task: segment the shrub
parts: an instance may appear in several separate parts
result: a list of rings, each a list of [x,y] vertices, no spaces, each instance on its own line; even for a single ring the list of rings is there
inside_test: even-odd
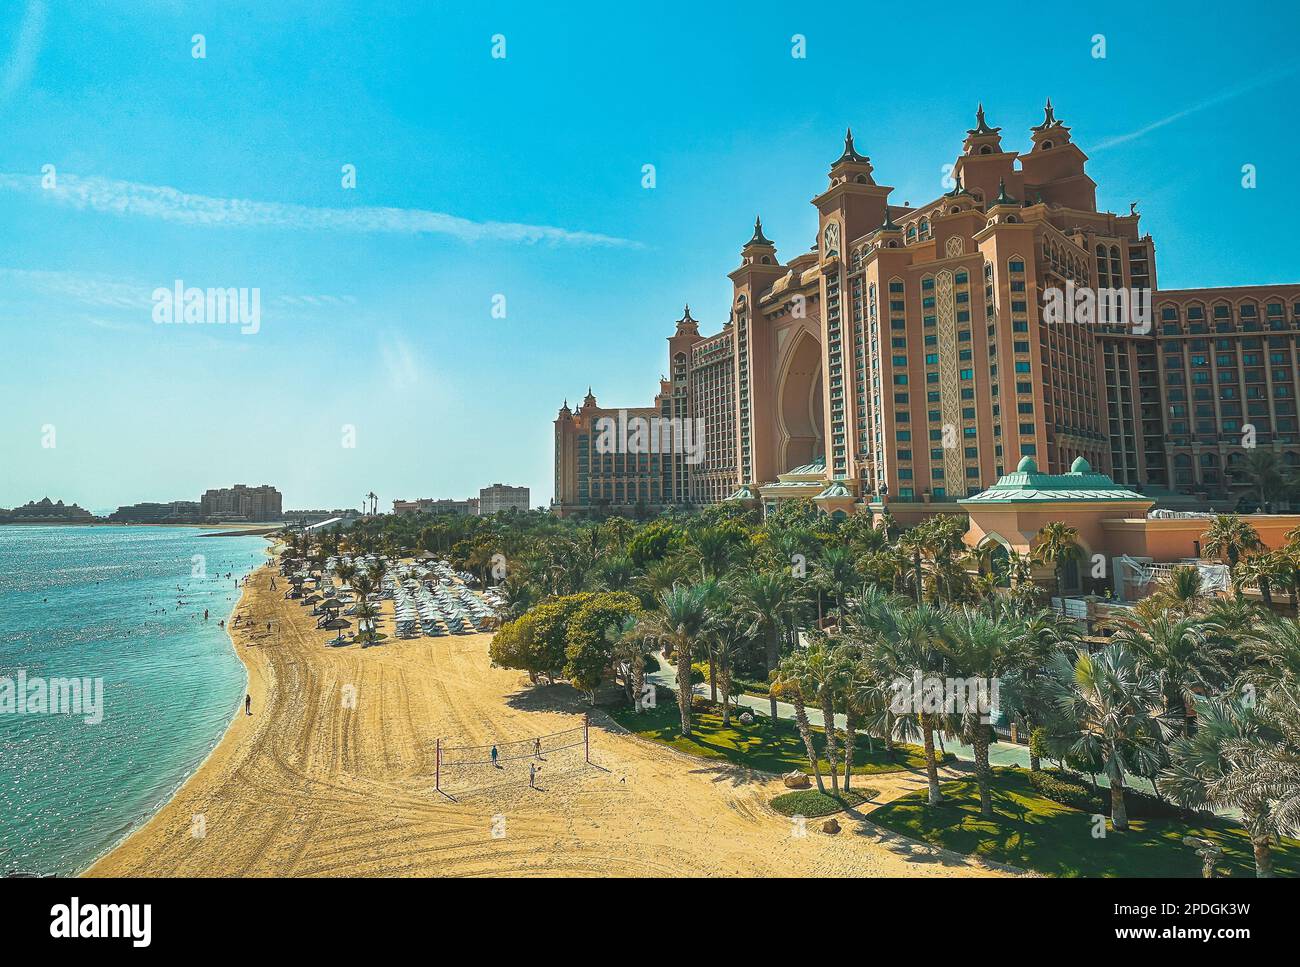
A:
[[[780,814],[786,816],[800,815],[809,818],[826,816],[856,806],[877,795],[877,790],[868,788],[861,790],[851,790],[837,798],[828,793],[822,793],[815,789],[795,791],[778,796],[771,801],[770,805]]]
[[[1044,770],[1027,773],[1030,783],[1038,793],[1046,798],[1067,806],[1089,812],[1109,812],[1109,800],[1107,796],[1103,807],[1102,798],[1097,796],[1090,788],[1077,781],[1070,774]]]

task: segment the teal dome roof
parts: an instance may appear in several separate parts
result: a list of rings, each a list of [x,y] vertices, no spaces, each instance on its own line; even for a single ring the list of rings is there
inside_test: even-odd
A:
[[[1035,460],[1029,456],[1024,456],[1019,462],[1017,466],[1017,472],[1026,473],[1036,473],[1038,469]]]
[[[1078,456],[1071,465],[1070,469],[1070,473],[1088,474],[1093,471],[1088,461],[1083,456]]]

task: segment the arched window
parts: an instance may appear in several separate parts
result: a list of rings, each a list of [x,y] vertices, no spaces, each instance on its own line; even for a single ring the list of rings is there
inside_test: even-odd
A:
[[[917,237],[917,228],[915,223],[910,223],[907,229],[906,236],[908,243],[915,241]]]

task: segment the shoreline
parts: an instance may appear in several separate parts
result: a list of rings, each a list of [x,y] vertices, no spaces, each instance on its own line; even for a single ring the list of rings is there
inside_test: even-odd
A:
[[[151,825],[203,771],[229,737],[243,709],[243,700],[237,699],[232,713],[224,728],[211,747],[191,772],[160,799],[147,819],[127,831],[83,868],[73,875],[78,878],[86,876],[98,865]],[[246,581],[225,620],[225,631],[232,650],[244,673],[244,687],[246,694],[251,694],[251,671],[249,665],[242,657],[232,631],[232,621],[234,616],[245,603],[250,584]],[[256,571],[266,566],[264,562],[250,569],[244,579],[251,578]],[[265,550],[268,560],[273,559],[271,546]]]
[[[247,672],[252,717],[236,713],[216,748],[162,809],[81,875],[92,877],[231,877],[661,876],[725,878],[747,876],[1004,876],[978,862],[915,845],[901,854],[866,817],[845,815],[846,835],[791,837],[790,821],[768,806],[773,796],[787,791],[779,778],[692,758],[609,727],[603,715],[592,717],[589,762],[582,742],[571,741],[590,709],[585,696],[566,685],[530,687],[524,674],[490,666],[488,633],[385,640],[377,645],[329,647],[308,608],[269,587],[275,568],[254,568],[235,613],[248,618],[230,634]],[[521,754],[493,768],[481,749],[569,734],[537,759]],[[876,783],[883,801],[924,787],[925,775],[906,773]],[[383,602],[383,620],[392,626],[392,602]],[[536,787],[529,786],[530,765],[540,765]],[[916,863],[916,850],[944,861]]]

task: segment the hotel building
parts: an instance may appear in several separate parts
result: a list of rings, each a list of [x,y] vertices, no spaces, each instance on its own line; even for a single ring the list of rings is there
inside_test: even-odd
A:
[[[784,262],[758,221],[733,272],[730,316],[717,335],[704,337],[688,309],[668,340],[669,374],[647,412],[703,420],[704,458],[695,464],[673,455],[596,454],[593,422],[620,411],[599,408],[590,392],[578,410],[563,406],[555,423],[556,512],[712,503],[730,497],[770,506],[787,497],[811,497],[828,513],[889,511],[905,523],[936,512],[962,512],[958,502],[983,492],[1029,457],[1044,475],[1065,475],[1077,460],[1163,506],[1230,506],[1243,483],[1234,476],[1252,443],[1300,465],[1296,334],[1300,329],[1300,285],[1160,290],[1153,238],[1142,230],[1135,205],[1125,214],[1099,211],[1085,156],[1049,102],[1025,152],[1007,148],[980,108],[953,165],[951,189],[920,205],[896,204],[849,133],[824,190],[813,199],[819,226],[814,248]],[[1095,296],[1096,318],[1054,313],[1057,294]]]
[[[517,487],[497,483],[479,490],[478,515],[485,516],[507,510],[517,510],[525,513],[529,508],[530,492],[529,487]]]
[[[237,519],[260,522],[281,520],[283,516],[282,509],[282,496],[277,489],[269,485],[253,487],[238,484],[230,488],[210,489],[203,494],[200,501],[200,516],[209,519]]]

